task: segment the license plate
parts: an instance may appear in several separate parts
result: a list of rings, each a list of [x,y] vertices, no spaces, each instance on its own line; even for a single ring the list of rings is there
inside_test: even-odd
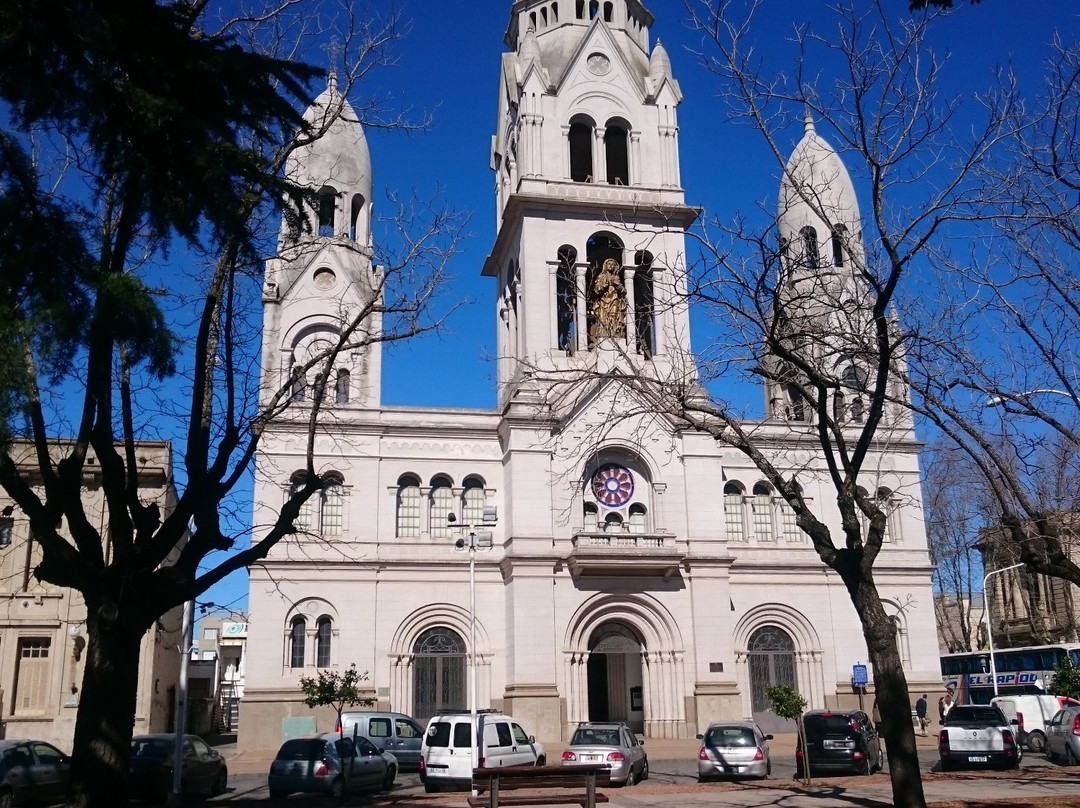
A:
[[[583,760],[588,761],[598,761],[602,758],[600,755],[583,755]]]
[[[844,749],[853,748],[854,744],[852,742],[835,740],[825,739],[823,743],[823,748],[828,749]]]
[[[968,762],[973,763],[988,763],[988,756],[968,756]]]

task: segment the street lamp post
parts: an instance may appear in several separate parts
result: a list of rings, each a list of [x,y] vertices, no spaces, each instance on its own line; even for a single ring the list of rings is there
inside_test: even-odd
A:
[[[988,588],[987,584],[990,577],[997,574],[1002,573],[1025,566],[1022,562],[1003,568],[990,571],[984,576],[983,587],[985,614],[990,656],[990,670],[995,698],[999,694],[994,655],[994,648],[992,632],[992,619],[990,605]]]
[[[479,700],[478,669],[478,659],[476,637],[476,598],[475,575],[475,554],[478,549],[490,549],[493,545],[493,535],[491,531],[477,531],[477,527],[492,527],[498,518],[495,506],[483,506],[480,523],[457,525],[457,516],[453,513],[449,513],[446,518],[451,527],[457,526],[464,530],[468,530],[467,539],[463,536],[455,540],[455,549],[469,552],[470,630],[469,661],[470,688],[469,707],[473,737],[471,760],[473,770],[477,767],[479,759],[478,749],[481,742],[477,728],[477,719]]]

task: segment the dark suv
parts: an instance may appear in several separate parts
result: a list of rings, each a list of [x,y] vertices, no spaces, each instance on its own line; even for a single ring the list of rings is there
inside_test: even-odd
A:
[[[810,775],[843,773],[868,774],[883,768],[883,753],[878,732],[868,715],[860,710],[845,711],[815,710],[805,713],[802,720],[805,736],[805,754],[801,745],[796,751],[796,777],[804,777],[804,763],[808,765]]]

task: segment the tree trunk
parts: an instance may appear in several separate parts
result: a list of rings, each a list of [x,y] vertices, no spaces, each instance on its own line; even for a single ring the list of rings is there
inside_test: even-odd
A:
[[[883,735],[888,756],[894,804],[897,808],[925,808],[926,804],[919,763],[907,684],[896,640],[896,627],[884,610],[870,570],[856,569],[841,572],[862,625],[874,673],[875,690],[883,726]]]
[[[88,602],[88,641],[79,710],[77,716],[73,744],[71,793],[67,804],[75,808],[114,808],[128,803],[127,787],[130,747],[136,709],[140,647],[143,631],[133,625],[136,621],[118,615],[115,605],[107,603],[95,607]],[[130,602],[125,608],[132,609]]]

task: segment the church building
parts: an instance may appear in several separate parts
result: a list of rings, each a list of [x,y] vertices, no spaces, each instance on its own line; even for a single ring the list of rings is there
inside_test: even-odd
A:
[[[768,730],[780,728],[763,693],[771,683],[792,683],[813,708],[859,704],[852,671],[868,659],[860,624],[841,579],[822,563],[785,503],[743,454],[632,405],[603,371],[619,369],[694,380],[686,296],[687,232],[698,215],[681,188],[678,111],[682,95],[667,51],[652,38],[653,16],[639,0],[518,0],[512,3],[501,64],[492,154],[498,231],[482,272],[496,288],[497,406],[490,410],[382,405],[380,343],[342,352],[307,385],[296,373],[340,340],[344,313],[371,309],[361,328],[378,335],[380,272],[371,240],[372,165],[363,130],[332,80],[306,113],[311,122],[343,103],[345,114],[321,137],[293,154],[286,172],[320,195],[311,233],[283,226],[279,255],[267,263],[264,290],[262,400],[290,388],[288,407],[264,429],[255,482],[254,531],[271,524],[305,468],[311,403],[322,401],[314,439],[315,469],[328,483],[300,514],[298,530],[251,571],[247,671],[239,728],[241,749],[275,749],[294,720],[312,715],[300,699],[299,678],[356,664],[379,708],[410,714],[422,722],[438,711],[468,709],[474,687],[479,707],[508,711],[541,740],[560,741],[581,720],[622,720],[647,738],[691,738],[713,719],[754,719]],[[898,408],[873,460],[877,495],[890,507],[886,543],[876,564],[876,581],[898,628],[900,653],[912,692],[940,688],[931,571],[922,513],[917,443],[909,417]],[[788,177],[830,176],[826,208],[793,200],[788,182],[779,191],[781,237],[807,248],[835,279],[861,240],[855,189],[838,156],[809,122],[788,166]],[[809,412],[789,390],[765,384],[766,418],[753,424],[776,465],[794,470],[815,512],[839,534],[840,517]],[[858,424],[862,407],[855,392],[837,407]]]

